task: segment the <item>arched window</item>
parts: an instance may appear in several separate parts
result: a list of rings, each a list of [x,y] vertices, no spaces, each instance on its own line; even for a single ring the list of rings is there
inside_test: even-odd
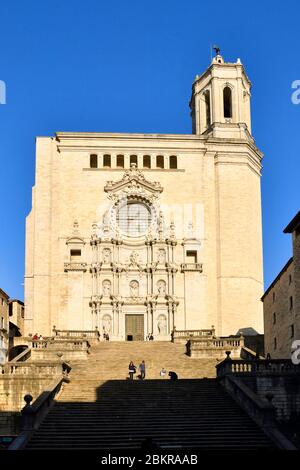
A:
[[[149,168],[150,170],[151,166],[151,157],[148,155],[144,155],[143,158],[143,168]]]
[[[223,96],[224,114],[224,118],[232,118],[232,92],[230,87],[226,86],[223,91]]]
[[[177,156],[170,156],[169,165],[170,163],[170,169],[177,169]]]
[[[156,158],[156,167],[159,168],[163,169],[164,167],[164,157],[162,155],[158,155]]]
[[[95,154],[91,154],[90,157],[90,168],[97,168],[98,166],[98,156]]]
[[[137,166],[138,166],[138,160],[137,155],[130,155],[130,167],[133,163],[134,164]]]
[[[117,168],[124,168],[124,155],[117,155]]]
[[[111,156],[107,154],[103,156],[103,167],[106,168],[110,168],[111,166]]]
[[[211,124],[211,113],[210,96],[210,91],[208,90],[207,89],[204,93],[205,104],[206,122],[206,127],[208,128]]]

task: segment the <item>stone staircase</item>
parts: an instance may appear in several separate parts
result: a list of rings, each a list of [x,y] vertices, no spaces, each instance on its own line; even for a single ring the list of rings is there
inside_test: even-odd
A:
[[[138,449],[147,437],[151,437],[160,447],[169,448],[196,447],[200,449],[267,449],[272,447],[272,443],[256,425],[220,387],[215,379],[215,360],[192,359],[184,355],[184,346],[158,342],[140,343],[122,343],[104,342],[94,347],[88,361],[72,364],[73,368],[70,376],[71,382],[65,389],[52,409],[33,436],[27,446],[30,450],[47,449]],[[130,359],[138,366],[142,359],[146,361],[146,380],[128,381],[128,366]],[[172,382],[165,378],[160,378],[159,373],[163,366],[167,370],[174,370],[180,378],[177,382]]]

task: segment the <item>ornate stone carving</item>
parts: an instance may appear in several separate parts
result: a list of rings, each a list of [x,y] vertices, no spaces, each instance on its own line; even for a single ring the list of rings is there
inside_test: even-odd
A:
[[[166,262],[166,251],[163,249],[159,249],[158,252],[158,263],[161,264],[165,264]]]
[[[108,248],[104,248],[102,252],[102,260],[104,264],[108,264],[111,263],[111,250]]]
[[[102,290],[103,296],[108,297],[111,295],[111,281],[109,280],[104,280],[102,284]]]
[[[110,333],[111,331],[111,319],[110,315],[104,315],[103,320],[102,318],[103,329],[104,333]]]
[[[157,287],[158,293],[160,296],[164,296],[166,293],[166,282],[163,280],[159,280],[157,283]]]
[[[129,285],[130,287],[130,294],[132,298],[136,298],[139,297],[139,282],[135,280],[132,280]]]
[[[162,192],[163,190],[159,182],[153,182],[146,180],[142,172],[136,168],[136,164],[132,163],[130,169],[126,170],[121,180],[116,182],[108,181],[104,189],[107,192],[113,192],[124,189],[128,193],[135,193],[137,189],[139,191],[143,188],[153,193]]]
[[[167,334],[167,320],[165,315],[160,315],[158,318],[157,326],[159,335],[162,336],[168,335]]]

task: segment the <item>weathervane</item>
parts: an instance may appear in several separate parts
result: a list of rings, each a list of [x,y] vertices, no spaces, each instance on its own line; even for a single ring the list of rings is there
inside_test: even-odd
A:
[[[213,48],[215,50],[216,56],[220,55],[220,48],[216,45],[214,45]]]

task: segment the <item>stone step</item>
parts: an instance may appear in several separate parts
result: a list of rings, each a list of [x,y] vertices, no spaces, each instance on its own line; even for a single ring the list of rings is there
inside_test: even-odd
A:
[[[45,449],[138,449],[145,438],[151,436],[158,445],[165,448],[172,447],[196,447],[200,449],[268,449],[274,446],[255,424],[219,386],[215,378],[216,360],[199,360],[186,357],[184,345],[160,342],[124,343],[103,342],[93,347],[87,362],[72,362],[71,381],[65,387],[58,400],[29,442],[27,448],[32,450]],[[143,359],[146,363],[146,380],[127,380],[129,360],[134,361],[137,367]],[[178,372],[179,380],[173,383],[167,378],[159,378],[161,367]]]

